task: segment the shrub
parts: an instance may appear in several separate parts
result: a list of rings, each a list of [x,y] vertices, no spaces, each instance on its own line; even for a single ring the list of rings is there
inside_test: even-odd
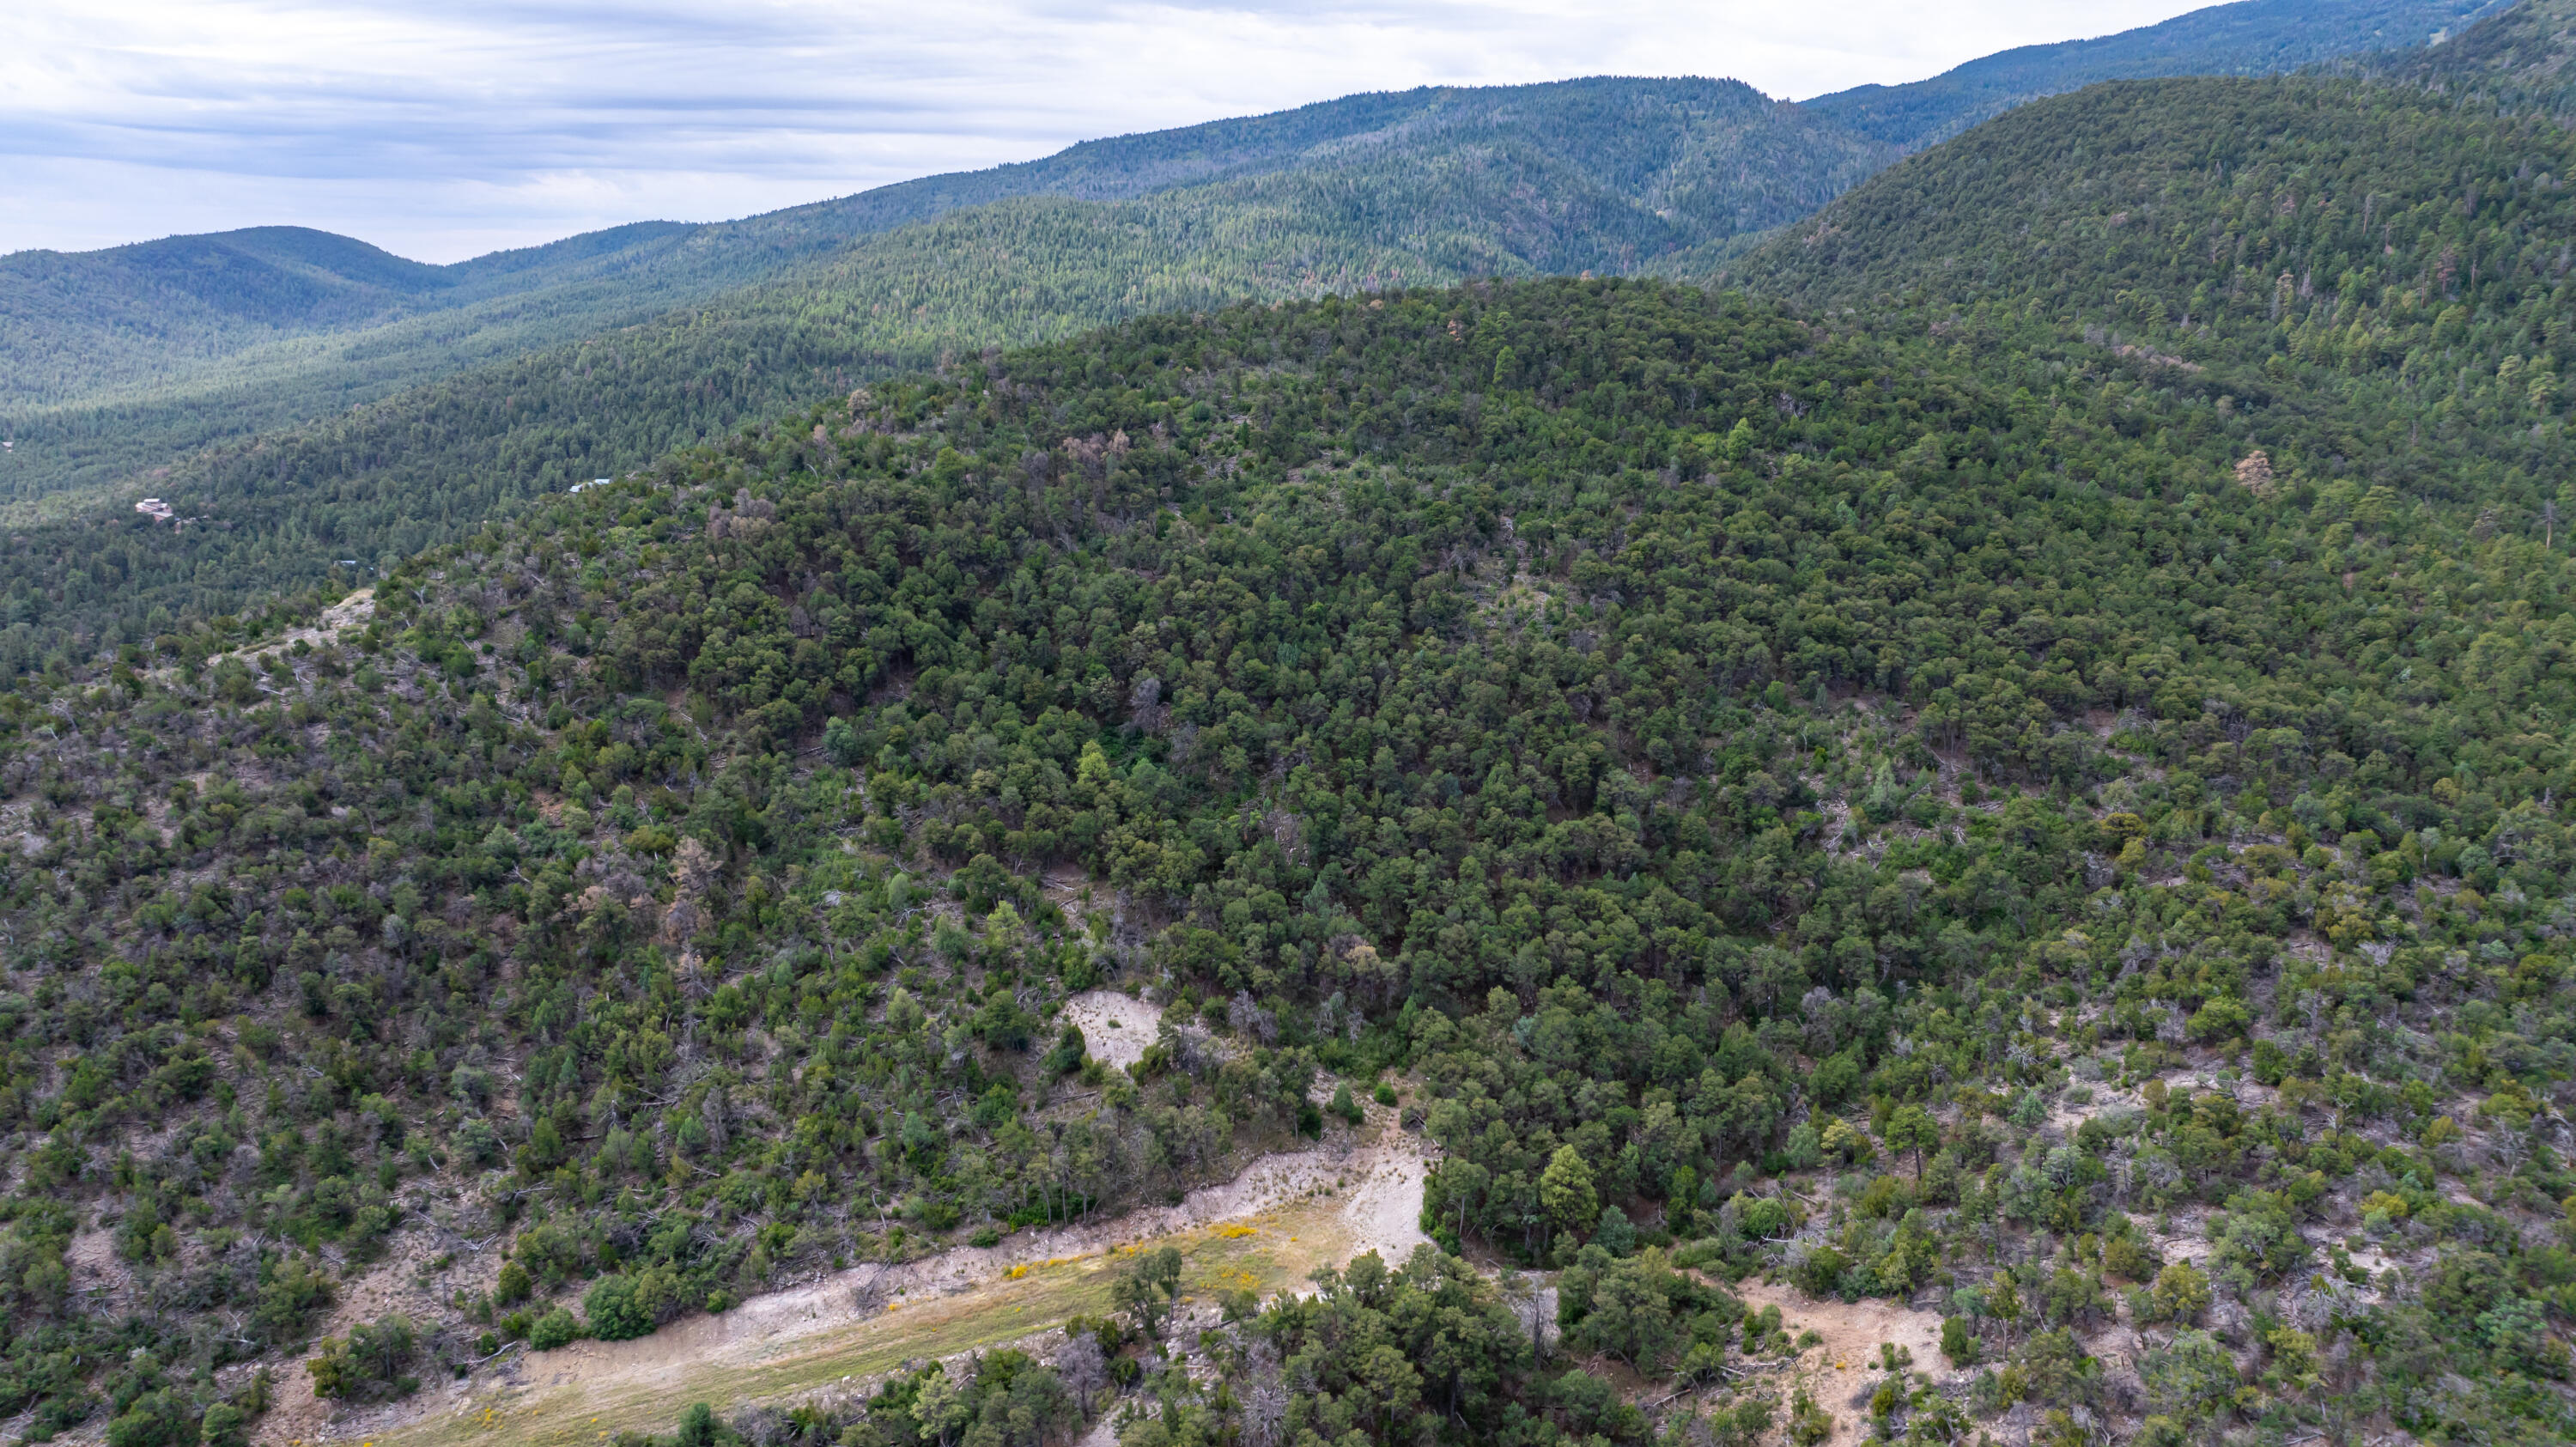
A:
[[[585,1334],[582,1322],[569,1309],[558,1306],[537,1320],[530,1329],[528,1338],[532,1347],[541,1351],[555,1350],[581,1338]]]
[[[1614,1256],[1625,1256],[1634,1252],[1637,1238],[1635,1228],[1623,1211],[1616,1205],[1604,1206],[1592,1240]]]
[[[527,1270],[518,1261],[504,1262],[499,1272],[493,1292],[495,1305],[510,1306],[526,1300],[533,1294],[533,1283]]]
[[[1979,1355],[1980,1341],[1967,1318],[1954,1316],[1944,1319],[1941,1335],[1941,1350],[1953,1367],[1963,1367],[1974,1364]]]
[[[2177,1262],[2165,1267],[2158,1273],[2150,1293],[2151,1308],[2158,1321],[2193,1322],[2211,1303],[2211,1291],[2207,1277],[2188,1262]]]
[[[1824,1298],[1836,1294],[1850,1263],[1843,1253],[1831,1246],[1819,1246],[1810,1251],[1791,1273],[1795,1283],[1810,1296]]]
[[[316,1397],[357,1402],[409,1395],[419,1383],[405,1372],[417,1350],[417,1330],[407,1317],[394,1315],[354,1328],[347,1339],[327,1338],[319,1344],[319,1353],[306,1363]]]
[[[622,1272],[602,1277],[585,1293],[584,1306],[591,1334],[603,1341],[627,1340],[650,1334],[657,1324],[647,1303],[641,1299],[636,1279]]]
[[[255,1333],[268,1344],[281,1346],[302,1340],[312,1317],[330,1303],[333,1291],[327,1278],[310,1263],[299,1258],[277,1260],[267,1267],[250,1320]]]
[[[2112,1237],[2103,1244],[2102,1258],[2105,1269],[2114,1277],[2131,1282],[2145,1281],[2158,1268],[2158,1260],[2151,1247],[2133,1236],[2126,1234]]]

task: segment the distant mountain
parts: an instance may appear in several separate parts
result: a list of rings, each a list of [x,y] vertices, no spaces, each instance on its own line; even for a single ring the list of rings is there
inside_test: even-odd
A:
[[[25,254],[0,261],[0,425],[15,444],[0,465],[13,542],[0,556],[2,670],[58,648],[130,640],[320,578],[346,559],[367,570],[465,532],[532,497],[641,466],[665,452],[890,373],[1078,332],[1136,314],[1472,277],[1597,272],[1707,276],[1727,267],[1765,231],[1809,214],[1943,127],[2118,67],[2216,65],[2241,51],[2270,68],[2433,29],[2476,6],[2257,0],[2096,42],[2007,53],[1927,83],[1783,105],[1731,81],[1615,79],[1362,95],[1265,116],[1085,143],[1038,162],[916,181],[726,224],[634,226],[445,267],[423,267],[343,239],[283,230],[182,239],[78,257]],[[129,512],[146,490],[206,524],[175,533]]]
[[[1268,216],[1285,193],[1241,189],[1270,176],[1307,175],[1290,231],[1398,248],[1447,249],[1452,272],[1609,269],[1807,214],[1891,155],[1732,80],[1616,81],[1361,95],[1265,116],[1086,143],[1039,162],[923,180],[716,226],[639,225],[439,268],[413,264],[348,239],[283,229],[180,238],[92,254],[19,253],[0,262],[0,414],[16,443],[0,482],[0,500],[19,501],[134,474],[216,440],[331,416],[440,377],[668,317],[752,285],[811,285],[862,239],[965,208],[1045,195],[1103,203],[1201,188],[1199,205],[1234,196]],[[1132,313],[1124,306],[1066,313],[1079,326]],[[1027,331],[976,336],[977,346],[1031,338]],[[640,456],[691,435],[670,432]]]
[[[294,226],[175,237],[90,253],[24,251],[0,258],[0,399],[14,404],[55,402],[187,377],[209,365],[278,340],[367,327],[426,312],[449,311],[598,273],[608,257],[630,264],[638,253],[667,252],[673,239],[699,229],[668,223],[642,223],[445,267],[409,261],[354,239]]]
[[[1029,196],[957,208],[973,188],[917,184],[900,195],[841,207],[844,225],[870,224],[913,210],[946,214],[857,240],[769,279],[625,327],[492,361],[293,427],[197,451],[148,486],[208,525],[173,532],[116,507],[43,524],[23,518],[0,562],[1,615],[34,629],[0,651],[21,659],[67,620],[107,626],[110,637],[149,637],[164,618],[227,611],[255,593],[316,579],[342,559],[386,565],[530,497],[640,466],[668,450],[872,378],[1005,344],[1060,338],[1131,315],[1479,276],[1626,270],[1805,215],[1885,162],[1886,154],[1734,81],[1601,79],[1522,87],[1411,92],[1086,148],[1049,172],[1052,182],[1102,193],[1121,175],[1209,178],[1125,201]],[[17,500],[175,452],[186,429],[274,399],[284,383],[234,383],[163,399],[53,410],[20,422],[12,483]],[[812,216],[762,219],[785,238],[815,234]],[[442,322],[432,315],[358,337],[367,345]],[[315,368],[305,380],[316,391],[341,384],[349,371]]]
[[[2504,0],[2246,0],[2195,11],[2156,25],[2098,38],[2016,48],[1974,60],[1932,79],[1904,85],[1859,87],[1808,101],[1805,108],[1874,141],[1908,152],[1938,143],[2014,106],[2103,81],[2194,75],[2261,75],[2287,73],[2339,56],[2422,46],[2497,8]]]

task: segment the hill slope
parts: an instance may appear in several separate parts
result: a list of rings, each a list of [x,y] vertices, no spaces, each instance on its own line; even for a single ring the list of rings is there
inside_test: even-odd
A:
[[[1978,306],[2026,309],[2128,349],[2147,384],[2261,416],[2297,382],[2371,421],[2344,451],[2410,460],[2430,434],[2483,435],[2532,470],[2565,425],[2559,376],[2576,362],[2564,331],[2568,256],[2576,241],[2576,198],[2561,179],[2576,169],[2576,142],[2564,132],[2402,90],[2322,81],[2191,80],[2116,84],[2030,106],[1892,169],[1722,272],[1723,278],[1816,308],[1931,313]]]
[[[1032,165],[927,180],[727,225],[573,240],[564,255],[516,254],[469,263],[428,296],[444,310],[235,353],[188,382],[17,414],[0,481],[19,538],[0,573],[8,619],[31,627],[0,639],[11,668],[55,650],[151,637],[167,618],[215,613],[324,575],[342,558],[371,567],[528,497],[635,467],[664,449],[938,356],[1054,336],[1147,309],[1381,282],[1584,269],[1705,274],[1757,231],[1810,211],[1895,155],[1900,146],[1722,82],[1589,81],[1560,86],[1362,96],[1270,116],[1086,144]],[[2140,35],[2023,57],[1916,97],[1945,116],[2071,83],[2100,69],[2212,64],[2212,45],[2268,36],[2280,56],[2369,41],[2368,23],[2411,24],[2402,8],[2265,4],[2204,13]],[[122,509],[140,493],[171,494],[228,532],[148,543]],[[1047,195],[1114,203],[1150,193],[1152,206],[1088,216],[1013,199]],[[997,207],[972,226],[863,240],[962,207]],[[223,432],[265,432],[259,442],[160,467]],[[127,478],[102,514],[100,486]]]
[[[2452,41],[2431,51],[2355,57],[2338,68],[2387,82],[2414,85],[2507,109],[2534,111],[2557,118],[2562,125],[2576,108],[2576,77],[2569,76],[2569,61],[2576,56],[2576,7],[2565,0],[2526,0],[2487,17]]]
[[[1507,145],[1547,154],[1546,173],[1529,177],[1583,215],[1615,196],[1598,249],[1700,243],[1808,211],[1870,169],[1870,151],[1733,82],[1588,81],[1556,86],[1360,95],[1271,115],[1081,144],[1039,162],[908,182],[837,200],[715,225],[643,224],[433,269],[345,239],[283,229],[180,238],[75,257],[35,251],[0,259],[0,401],[16,439],[0,492],[18,501],[173,457],[209,439],[305,421],[440,375],[634,324],[747,285],[793,276],[856,240],[961,208],[1038,195],[1109,201],[1285,171],[1332,175],[1357,162],[1437,167],[1464,147]]]
[[[293,1351],[352,1410],[487,1355],[512,1334],[630,1336],[830,1260],[903,1259],[958,1236],[1151,1198],[1326,1121],[1304,1100],[1318,1066],[1365,1082],[1394,1069],[1444,1151],[1430,1218],[1557,1277],[1569,1358],[1541,1367],[1491,1285],[1425,1257],[1398,1282],[1365,1267],[1218,1339],[1206,1374],[1126,1375],[1217,1440],[1297,1361],[1288,1425],[1367,1441],[1652,1440],[1601,1358],[1663,1383],[1796,1351],[1661,1247],[1716,1274],[1766,1266],[1819,1296],[1909,1296],[1938,1269],[1979,1292],[1952,1345],[2013,1369],[1905,1385],[1888,1420],[1950,1438],[2021,1401],[2155,1440],[2193,1440],[2247,1415],[2540,1440],[2571,1428],[2563,1398],[2511,1384],[2563,1367],[2548,1233],[2573,1179],[2525,1136],[2568,1036],[2566,741],[2574,575],[2535,521],[2519,431],[2433,432],[2410,459],[2346,449],[2355,402],[2292,373],[2255,424],[2016,307],[1883,327],[1657,285],[1554,281],[1163,318],[866,390],[543,509],[394,570],[370,619],[242,660],[237,634],[182,633],[156,666],[7,694],[9,810],[32,852],[0,858],[17,978],[0,1106],[18,1134],[5,1402],[52,1426],[112,1413],[172,1432],[257,1407],[234,1364]],[[1171,1032],[1133,1077],[1083,1070],[1050,1011],[1103,978],[1154,988]],[[966,1411],[1057,1422],[1112,1379],[1082,1353],[968,1366]],[[867,1408],[860,1441],[926,1441],[911,1374]],[[2351,1258],[2437,1285],[2370,1295],[2291,1285]],[[1752,1388],[1690,1404],[1735,1433],[1783,1405]],[[2090,1355],[2120,1316],[2155,1330],[2144,1356]],[[2075,1081],[2098,1121],[2035,1135]],[[1389,1379],[1456,1413],[1388,1416]],[[2292,1364],[2247,1397],[2236,1351]],[[1135,1352],[1129,1329],[1098,1322],[1081,1351]]]
[[[1862,136],[1908,152],[1933,145],[2020,104],[2105,81],[2196,75],[2257,76],[2286,73],[2354,53],[2417,50],[2436,37],[2454,33],[2511,0],[2241,0],[2192,12],[2158,24],[2094,39],[2023,47],[1980,58],[1931,79],[1899,86],[1864,86],[1807,101],[1805,108]]]
[[[363,328],[415,313],[458,308],[569,281],[573,273],[611,256],[630,278],[636,254],[693,229],[669,224],[644,223],[447,268],[412,262],[346,237],[301,228],[277,227],[178,237],[91,253],[17,252],[0,259],[0,406],[12,412],[169,384],[281,339]]]
[[[1821,136],[1801,114],[1730,82],[1612,80],[1410,96],[1398,121],[1376,103],[1335,113],[1372,131],[1314,143],[1293,168],[1248,145],[1205,143],[1174,158],[1129,157],[1158,174],[1223,165],[1230,177],[1126,202],[1027,200],[991,203],[867,239],[830,261],[649,324],[482,369],[303,430],[201,455],[151,487],[214,525],[174,533],[127,514],[21,526],[0,565],[0,592],[19,599],[10,620],[32,625],[0,648],[20,661],[58,645],[70,625],[110,642],[148,639],[173,617],[229,611],[254,594],[319,578],[340,558],[386,564],[515,502],[641,465],[666,449],[872,376],[1009,341],[1056,337],[1140,312],[1485,274],[1621,269],[1809,212],[1874,167],[1876,152]],[[125,456],[149,417],[123,408],[56,415],[17,454]]]
[[[407,261],[352,239],[291,227],[178,237],[90,253],[21,252],[0,258],[0,406],[17,411],[118,397],[167,385],[255,382],[286,420],[301,420],[316,387],[326,403],[353,388],[326,375],[360,357],[399,357],[399,380],[416,380],[489,358],[628,323],[670,306],[777,274],[858,237],[931,218],[954,208],[1043,193],[1107,200],[1286,164],[1307,148],[1403,122],[1422,108],[1422,92],[1409,96],[1361,95],[1267,116],[1082,143],[1039,161],[921,179],[715,225],[645,222],[436,267]],[[352,331],[368,334],[330,347],[264,345]],[[399,326],[425,314],[457,313],[428,326]]]

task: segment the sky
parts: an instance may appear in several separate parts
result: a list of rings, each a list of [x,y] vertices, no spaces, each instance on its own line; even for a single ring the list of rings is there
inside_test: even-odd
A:
[[[2207,0],[1662,0],[1242,0],[1238,3],[1074,3],[1070,0],[691,0],[394,0],[372,4],[262,0],[14,0],[0,8],[0,251],[95,248],[172,234],[281,223],[338,231],[420,260],[442,262],[640,219],[724,220],[923,175],[1041,157],[1075,141],[1269,111],[1357,92],[1439,84],[1517,83],[1600,74],[1727,76],[1796,100],[1864,83],[1914,81],[2000,48],[2118,32],[2196,9]]]

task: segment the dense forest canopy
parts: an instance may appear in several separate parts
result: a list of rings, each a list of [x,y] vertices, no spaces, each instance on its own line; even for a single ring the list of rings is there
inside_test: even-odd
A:
[[[1908,1413],[2128,1410],[2075,1339],[2159,1248],[2127,1214],[2205,1207],[2230,1232],[2202,1291],[2278,1313],[2334,1371],[2163,1399],[2165,1422],[2395,1420],[2546,1437],[2567,1427],[2556,1392],[2461,1387],[2433,1345],[2467,1319],[2531,1301],[2533,1335],[2496,1337],[2493,1381],[2547,1378],[2559,1257],[2514,1224],[2572,1188],[2544,1142],[2455,1203],[2457,1120],[2523,1119],[2562,1080],[2567,616],[2565,551],[2481,497],[2392,488],[2391,461],[2340,454],[2332,388],[2233,410],[2018,308],[1974,307],[1939,332],[1800,318],[1751,299],[1643,284],[1558,282],[1427,290],[1163,319],[855,393],[403,565],[365,626],[247,663],[203,631],[94,684],[67,678],[14,694],[15,784],[40,851],[12,867],[6,904],[24,973],[6,1095],[28,1165],[22,1247],[42,1264],[89,1211],[173,1294],[121,1325],[37,1285],[16,1298],[12,1402],[65,1425],[154,1390],[198,1414],[184,1371],[299,1339],[328,1288],[308,1252],[367,1254],[410,1212],[511,1238],[510,1267],[413,1329],[412,1371],[473,1356],[478,1332],[633,1334],[817,1260],[901,1257],[959,1236],[1124,1204],[1318,1125],[1305,1094],[1316,1074],[1403,1071],[1445,1150],[1429,1211],[1456,1245],[1566,1272],[1569,1336],[1664,1374],[1726,1360],[1741,1310],[1671,1274],[1761,1265],[1785,1225],[1819,1294],[2020,1287],[2047,1331],[1961,1312],[2010,1370]],[[2466,1296],[2297,1305],[2306,1235],[2365,1195],[2427,1260],[2484,1262]],[[1051,1004],[1106,977],[1159,980],[1177,1020],[1242,1040],[1087,1089]],[[1472,1414],[1421,1425],[1468,1441],[1649,1428],[1496,1334]],[[1995,1128],[2071,1081],[2150,1077],[2185,1059],[2238,1062],[2238,1091],[2089,1129],[2041,1162]],[[1088,929],[1029,882],[1057,862],[1130,902],[1119,929]],[[2511,487],[2518,456],[2471,432],[2427,435],[2422,465]],[[1868,1195],[1803,1207],[1766,1183],[1874,1151]],[[1586,1290],[1660,1293],[1674,1328],[1592,1326]],[[1242,1409],[1167,1376],[1156,1431]],[[78,1367],[111,1328],[152,1349],[154,1378]],[[1264,1314],[1246,1372],[1301,1352],[1294,1305]],[[248,1341],[209,1332],[190,1300],[264,1313]],[[1334,1430],[1407,1435],[1356,1392]],[[170,1143],[146,1155],[118,1145],[148,1116]]]
[[[2548,1443],[2576,1435],[2566,138],[2553,123],[2418,87],[2271,79],[2096,86],[1977,127],[1724,263],[1723,286],[1650,279],[1468,279],[1505,234],[1560,259],[1627,232],[1510,209],[1543,171],[1460,164],[1398,256],[1299,231],[1324,204],[1394,207],[1416,173],[1233,177],[1228,210],[1053,199],[936,222],[883,293],[957,254],[1010,276],[1028,236],[1077,236],[1139,262],[1230,236],[1236,275],[1280,279],[1246,237],[1293,236],[1360,293],[1229,304],[1175,261],[1159,316],[911,362],[497,519],[482,496],[437,515],[454,542],[217,613],[210,587],[106,653],[37,645],[66,593],[11,593],[16,682],[0,696],[0,1407],[18,1431],[99,1430],[120,1446],[243,1440],[280,1391],[356,1408],[585,1336],[629,1339],[837,1266],[913,1260],[1143,1204],[1345,1131],[1377,1097],[1436,1150],[1421,1227],[1438,1243],[1177,1333],[1178,1259],[1142,1252],[1120,1269],[1113,1315],[794,1411],[693,1411],[663,1441],[1040,1444],[1108,1413],[1126,1446],[1874,1441]],[[1754,1287],[1942,1318],[1939,1361],[1890,1346],[1854,1401],[1823,1400]],[[1061,1007],[1101,986],[1150,992],[1162,1033],[1133,1070],[1110,1070]],[[1586,164],[1680,188],[1686,156],[1605,151]],[[62,563],[108,602],[149,582],[142,551],[121,574]],[[271,474],[277,537],[321,523]],[[382,536],[437,543],[387,492]]]
[[[2417,51],[2355,54],[2332,62],[2327,68],[2388,83],[2413,86],[2510,111],[2537,113],[2563,121],[2576,106],[2576,80],[2565,73],[2576,46],[2570,30],[2576,14],[2566,0],[2524,0],[2495,10],[2443,46]]]

